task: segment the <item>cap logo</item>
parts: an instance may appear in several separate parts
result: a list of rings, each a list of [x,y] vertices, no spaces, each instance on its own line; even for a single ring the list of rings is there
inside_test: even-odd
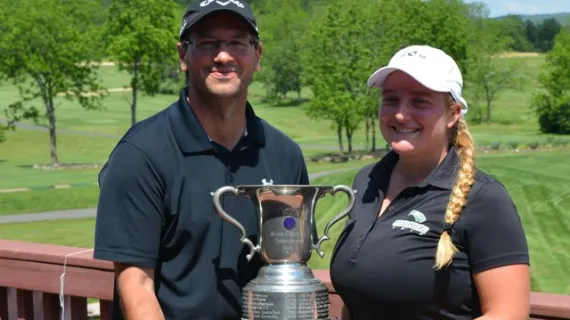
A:
[[[413,57],[418,57],[422,59],[426,59],[426,56],[420,53],[419,54],[417,50],[413,50],[406,53],[403,53],[399,56],[402,57],[406,56]]]
[[[180,31],[180,35],[182,35],[182,33],[184,30],[185,26],[186,26],[188,21],[185,19],[184,19],[182,23],[182,25]]]
[[[241,8],[244,8],[244,6],[240,1],[236,0],[221,1],[217,0],[205,0],[200,3],[201,8],[209,5],[214,2],[222,6],[225,6],[231,3]]]

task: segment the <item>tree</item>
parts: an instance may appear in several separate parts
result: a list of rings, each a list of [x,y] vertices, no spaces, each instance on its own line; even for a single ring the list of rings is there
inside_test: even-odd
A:
[[[482,100],[485,104],[485,120],[489,123],[492,119],[492,102],[497,98],[499,94],[507,89],[518,89],[527,79],[524,69],[524,61],[518,58],[502,57],[498,55],[511,47],[515,40],[509,35],[504,33],[504,21],[489,20],[484,21],[482,26],[476,32],[477,37],[475,41],[472,45],[476,53],[471,56],[469,69],[470,67],[471,71],[467,77],[471,85],[471,90],[474,95],[474,100],[476,103]]]
[[[355,0],[348,2],[334,0],[327,3],[322,15],[312,19],[312,23],[306,32],[303,42],[302,62],[304,83],[312,90],[313,98],[306,108],[306,112],[312,119],[324,119],[331,120],[336,131],[340,152],[344,151],[342,136],[346,137],[348,145],[348,152],[352,152],[352,137],[363,117],[362,107],[371,103],[369,91],[366,85],[366,80],[374,66],[374,61],[370,59],[372,55],[369,43],[372,32],[371,27],[373,23],[367,19],[367,13],[374,9],[374,4],[367,0]]]
[[[131,111],[131,125],[136,123],[137,98],[139,90],[153,97],[159,90],[165,76],[165,71],[177,62],[176,44],[178,40],[179,22],[178,16],[179,7],[173,0],[123,0],[111,2],[108,13],[109,17],[105,28],[104,37],[106,45],[106,51],[109,55],[111,60],[117,64],[121,70],[127,70],[131,76],[130,87],[132,91],[132,99],[130,103]]]
[[[0,124],[0,143],[5,141],[6,139],[5,133],[7,129],[6,125]]]
[[[556,36],[554,44],[553,50],[547,54],[540,81],[546,91],[534,95],[532,104],[537,114],[541,131],[548,133],[554,133],[565,134],[570,133],[570,27],[567,26]]]
[[[415,30],[408,30],[408,37],[413,43],[422,44],[426,44],[441,49],[454,58],[462,71],[465,75],[469,73],[468,62],[472,53],[471,43],[473,40],[473,33],[474,25],[470,19],[470,7],[461,0],[433,0],[429,1],[421,1],[422,9],[414,16],[409,16],[409,19],[413,19],[416,24]]]
[[[5,23],[7,20],[5,11],[8,6],[8,0],[0,0],[0,40],[2,40],[1,35],[8,31],[8,27]],[[6,138],[5,132],[7,131],[8,127],[2,123],[0,123],[0,143],[5,142]],[[4,75],[0,71],[0,84],[2,84]],[[0,56],[3,56],[1,50],[0,52]]]
[[[538,37],[536,45],[535,43],[537,49],[543,52],[547,52],[552,50],[555,38],[560,31],[562,27],[560,23],[554,18],[550,18],[548,19],[543,19],[542,23],[537,26],[537,33]]]
[[[519,89],[526,79],[524,72],[524,61],[516,58],[498,57],[488,55],[480,57],[477,68],[472,74],[473,84],[474,89],[475,101],[484,100],[486,108],[485,119],[488,122],[492,121],[492,103],[497,98],[499,94],[507,89]]]
[[[100,90],[95,66],[86,62],[96,58],[100,41],[98,30],[95,26],[102,17],[97,14],[101,11],[98,0],[73,1],[69,0],[38,0],[32,1],[4,2],[0,30],[0,73],[18,88],[21,100],[9,105],[5,112],[10,125],[23,119],[31,119],[37,123],[42,119],[46,119],[50,138],[50,149],[51,161],[54,166],[59,165],[57,150],[56,123],[57,97],[61,95],[66,99],[76,99],[82,107],[89,109],[99,108],[102,95],[85,95],[84,92]],[[42,106],[45,112],[39,112]]]
[[[505,36],[510,37],[512,41],[508,48],[510,51],[521,52],[531,52],[535,49],[532,43],[527,37],[527,26],[523,20],[519,15],[508,15],[499,21],[501,28],[501,34]]]
[[[270,0],[263,6],[274,10],[268,10],[266,14],[260,17],[259,24],[263,26],[262,40],[265,48],[263,57],[262,68],[259,79],[263,83],[267,90],[267,97],[271,99],[277,100],[285,97],[288,92],[293,91],[300,97],[302,85],[301,84],[301,76],[302,70],[300,54],[301,45],[300,40],[306,24],[307,18],[307,12],[303,10],[302,3],[303,0],[291,0],[287,1],[275,0]]]
[[[534,50],[539,50],[537,43],[539,43],[539,37],[538,33],[539,33],[538,29],[536,25],[533,21],[527,19],[525,23],[526,39],[527,37],[528,41],[533,45]]]

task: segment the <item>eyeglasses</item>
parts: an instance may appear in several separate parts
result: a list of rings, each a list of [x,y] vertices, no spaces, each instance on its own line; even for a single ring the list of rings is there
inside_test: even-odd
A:
[[[234,39],[221,40],[207,39],[189,40],[185,42],[190,45],[195,52],[202,54],[215,54],[219,53],[221,43],[225,44],[226,49],[228,53],[233,54],[242,54],[246,52],[250,49],[251,45],[257,43],[253,40],[248,38],[236,38]]]

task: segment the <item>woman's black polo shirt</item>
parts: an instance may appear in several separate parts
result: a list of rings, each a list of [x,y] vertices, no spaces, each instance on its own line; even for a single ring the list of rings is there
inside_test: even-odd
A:
[[[308,184],[308,174],[300,147],[286,135],[256,116],[251,105],[246,105],[247,133],[231,152],[211,141],[186,102],[186,90],[183,90],[177,102],[155,115],[138,123],[130,129],[115,147],[99,177],[100,189],[95,236],[95,258],[142,266],[155,269],[155,291],[166,319],[172,320],[201,319],[239,319],[241,314],[241,288],[256,276],[262,263],[258,253],[247,262],[248,247],[240,242],[241,233],[237,228],[217,216],[210,193],[225,185],[261,185],[264,179],[275,184]],[[252,241],[257,244],[259,237],[259,224],[253,200],[245,197],[226,196],[223,200],[224,209],[243,225]],[[115,294],[113,319],[123,319],[121,309]]]
[[[357,202],[335,247],[331,262],[331,278],[334,286],[349,310],[353,320],[372,319],[472,319],[481,314],[477,291],[471,275],[494,267],[512,264],[529,264],[528,246],[517,210],[504,186],[478,169],[467,204],[453,228],[452,239],[461,252],[456,254],[450,267],[438,272],[434,267],[436,248],[443,228],[445,211],[460,159],[452,146],[445,159],[421,184],[407,188],[393,200],[389,208],[378,219],[377,217],[394,166],[398,160],[398,155],[391,150],[380,162],[362,168],[355,178],[353,186],[357,191]]]

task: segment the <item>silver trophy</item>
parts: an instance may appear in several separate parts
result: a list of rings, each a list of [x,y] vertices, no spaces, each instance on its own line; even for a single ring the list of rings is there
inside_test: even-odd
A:
[[[224,186],[213,193],[213,203],[220,217],[238,228],[243,236],[239,239],[251,249],[247,256],[248,262],[257,251],[264,262],[257,277],[251,281],[243,288],[242,310],[242,319],[253,320],[298,320],[329,319],[329,303],[328,288],[314,276],[307,264],[313,249],[323,258],[324,254],[320,247],[321,243],[329,239],[329,231],[332,226],[349,214],[355,203],[354,190],[347,186],[341,185],[334,186],[280,185],[264,184],[264,185]],[[251,198],[259,214],[259,242],[256,246],[247,236],[245,228],[222,208],[221,197],[226,194],[241,195]],[[339,191],[346,193],[349,199],[348,206],[328,223],[324,229],[324,235],[316,240],[315,208],[318,200],[328,194],[334,195]]]

